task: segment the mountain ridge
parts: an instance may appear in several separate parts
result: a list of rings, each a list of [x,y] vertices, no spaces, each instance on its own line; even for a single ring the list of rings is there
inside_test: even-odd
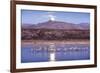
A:
[[[59,21],[52,21],[50,20],[48,21],[36,24],[24,24],[23,23],[22,28],[33,29],[68,29],[66,30],[75,29],[82,29],[86,30],[87,29],[88,30],[90,28],[89,23],[83,23],[77,24],[65,22]]]

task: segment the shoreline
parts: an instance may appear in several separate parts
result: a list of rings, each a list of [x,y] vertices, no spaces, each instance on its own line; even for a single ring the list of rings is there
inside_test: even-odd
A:
[[[22,39],[21,44],[23,45],[27,44],[25,45],[30,44],[90,44],[90,40],[49,40],[51,41],[45,40],[23,40]]]

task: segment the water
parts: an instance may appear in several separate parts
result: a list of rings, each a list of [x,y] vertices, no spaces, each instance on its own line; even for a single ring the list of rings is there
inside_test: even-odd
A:
[[[90,49],[89,45],[85,44],[76,44],[78,45],[70,44],[60,44],[56,45],[53,46],[55,46],[54,49],[55,47],[55,52],[53,50],[53,53],[55,53],[55,57],[55,61],[62,61],[77,60],[85,60],[90,59]],[[22,63],[33,62],[46,62],[50,61],[50,54],[52,51],[50,49],[50,45],[43,45],[45,44],[38,45],[34,44],[32,45],[22,45],[21,50],[21,61]]]

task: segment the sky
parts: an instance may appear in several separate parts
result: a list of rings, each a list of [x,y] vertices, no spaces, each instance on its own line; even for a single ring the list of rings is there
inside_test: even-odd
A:
[[[46,11],[32,10],[21,10],[21,22],[23,25],[26,24],[35,24],[33,25],[44,22],[51,20],[54,21],[59,21],[72,23],[76,24],[85,23],[90,23],[90,13],[76,12],[68,12],[54,11]]]

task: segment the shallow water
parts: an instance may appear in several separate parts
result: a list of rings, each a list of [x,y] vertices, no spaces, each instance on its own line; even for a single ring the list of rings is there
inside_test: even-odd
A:
[[[55,45],[52,47],[49,45],[44,44],[46,45],[43,44],[32,44],[34,45],[30,44],[31,45],[27,44],[29,45],[22,45],[21,50],[21,61],[22,63],[35,62],[45,62],[50,61],[50,55],[52,52],[55,53],[55,61],[63,61],[78,60],[85,60],[90,59],[90,46],[86,44],[76,44],[78,45],[72,44],[59,44]],[[55,48],[55,50],[53,50],[50,48]]]

